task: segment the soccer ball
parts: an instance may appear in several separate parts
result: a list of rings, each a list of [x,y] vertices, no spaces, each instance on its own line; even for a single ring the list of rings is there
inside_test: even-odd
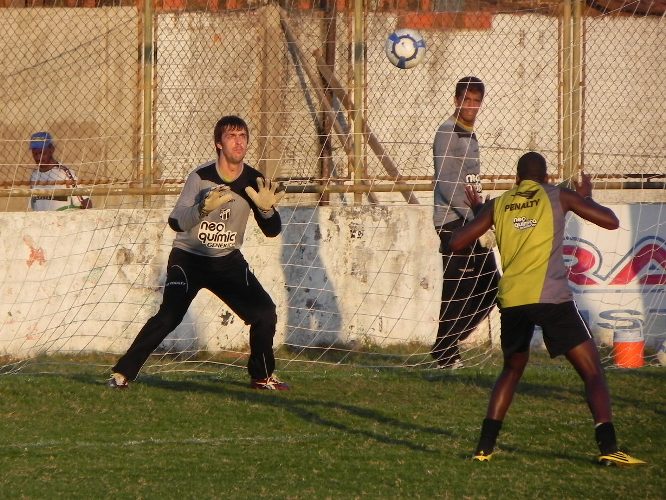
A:
[[[426,43],[419,31],[412,29],[398,29],[389,35],[385,44],[385,52],[390,62],[397,67],[403,69],[413,68],[422,62],[425,56],[426,50]]]

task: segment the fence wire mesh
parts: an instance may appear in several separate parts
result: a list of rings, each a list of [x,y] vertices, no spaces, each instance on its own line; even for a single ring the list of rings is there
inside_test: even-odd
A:
[[[564,1],[405,1],[331,2],[230,0],[223,2],[172,0],[149,3],[68,1],[22,3],[6,0],[0,14],[5,36],[0,44],[3,104],[0,114],[0,179],[4,210],[25,210],[33,162],[28,150],[30,133],[46,129],[55,137],[58,159],[75,171],[81,187],[87,187],[99,201],[96,206],[139,206],[147,200],[130,194],[129,188],[151,188],[155,194],[167,184],[180,184],[191,167],[214,156],[211,140],[212,125],[223,114],[239,114],[248,120],[253,137],[248,160],[268,174],[298,183],[393,182],[399,176],[425,190],[432,177],[432,142],[435,129],[452,113],[454,84],[461,76],[477,75],[487,83],[487,96],[476,128],[482,150],[483,176],[494,188],[511,179],[516,159],[525,150],[536,149],[546,154],[553,176],[567,177],[566,162],[627,188],[627,181],[639,180],[638,187],[663,187],[665,144],[664,135],[666,60],[665,2],[569,2],[580,10],[581,28],[568,36],[571,27]],[[385,38],[397,28],[418,28],[427,42],[425,62],[407,71],[391,65],[384,54]],[[361,116],[365,125],[360,159],[354,149],[354,120]],[[581,110],[571,129],[567,123],[577,111],[569,103],[580,76]],[[573,85],[567,88],[567,57],[578,49],[580,61],[572,59]],[[581,149],[570,152],[566,144],[574,134],[581,134]],[[361,96],[361,114],[355,115],[355,97]]]

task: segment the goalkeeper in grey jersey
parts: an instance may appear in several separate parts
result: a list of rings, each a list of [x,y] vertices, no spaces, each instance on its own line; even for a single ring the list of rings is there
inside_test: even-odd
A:
[[[247,365],[252,387],[258,389],[285,390],[289,387],[274,375],[275,363],[273,344],[277,321],[276,306],[252,272],[240,251],[249,215],[252,213],[261,231],[268,237],[275,237],[281,232],[281,218],[275,207],[284,193],[276,192],[277,184],[265,179],[260,172],[243,162],[248,147],[249,131],[246,123],[238,116],[225,116],[219,120],[214,129],[214,139],[218,159],[197,167],[188,177],[177,202],[169,217],[169,225],[177,234],[169,257],[162,304],[156,315],[149,319],[127,351],[115,364],[108,386],[114,388],[126,388],[135,379],[143,364],[169,333],[179,325],[199,290],[206,288],[226,303],[250,328],[250,356]]]
[[[494,305],[497,289],[497,269],[492,249],[484,248],[478,240],[470,246],[453,253],[447,248],[452,232],[472,220],[474,215],[466,203],[465,189],[467,185],[481,193],[479,146],[474,129],[474,124],[485,94],[485,87],[482,81],[475,77],[464,77],[457,82],[454,95],[455,113],[438,128],[433,144],[433,154],[435,178],[433,222],[440,240],[443,268],[443,279],[438,331],[431,353],[439,368],[455,369],[462,366],[459,342],[466,339],[489,313]]]

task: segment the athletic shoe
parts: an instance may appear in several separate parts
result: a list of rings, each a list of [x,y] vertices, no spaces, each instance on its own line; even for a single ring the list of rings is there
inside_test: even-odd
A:
[[[288,385],[277,378],[275,375],[272,375],[267,378],[261,379],[252,379],[250,387],[254,389],[267,390],[273,390],[284,391],[290,389]]]
[[[114,389],[128,389],[129,385],[128,380],[122,374],[118,373],[113,373],[110,378],[107,382],[107,387]]]
[[[622,451],[617,451],[612,453],[607,454],[603,454],[598,457],[599,464],[607,466],[616,466],[623,467],[639,465],[646,464],[646,462],[635,458]]]
[[[463,368],[464,364],[460,358],[455,358],[451,360],[447,360],[447,362],[438,362],[436,369],[445,370],[455,370]]]
[[[473,461],[486,462],[490,461],[492,457],[493,453],[492,452],[488,453],[487,453],[483,451],[477,451],[472,458]]]

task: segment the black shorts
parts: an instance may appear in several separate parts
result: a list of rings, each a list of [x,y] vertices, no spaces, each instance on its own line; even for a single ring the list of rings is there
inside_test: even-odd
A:
[[[536,324],[542,328],[544,342],[551,358],[564,354],[578,345],[592,338],[591,332],[579,313],[574,302],[570,301],[557,304],[529,304],[501,309],[501,346],[505,358],[513,354],[528,351]]]

